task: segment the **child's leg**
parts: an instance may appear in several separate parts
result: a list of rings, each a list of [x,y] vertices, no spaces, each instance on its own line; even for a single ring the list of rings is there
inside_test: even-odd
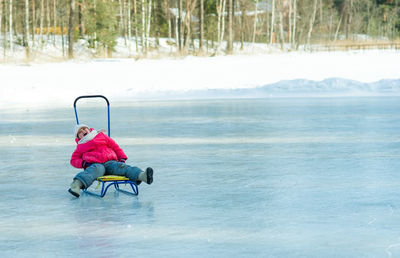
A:
[[[105,174],[108,175],[113,175],[124,176],[128,178],[132,181],[136,181],[137,180],[140,173],[143,172],[140,168],[136,167],[130,166],[124,163],[115,161],[109,161],[105,163],[104,164],[106,170]]]
[[[77,174],[74,179],[76,179],[80,180],[83,184],[85,189],[87,189],[97,178],[102,176],[105,174],[105,170],[106,170],[104,165],[99,163],[94,163],[96,164],[93,164],[86,169],[84,171]]]

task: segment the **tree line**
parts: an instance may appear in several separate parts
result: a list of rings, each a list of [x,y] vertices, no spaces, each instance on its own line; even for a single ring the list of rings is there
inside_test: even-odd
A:
[[[391,41],[398,39],[400,34],[400,0],[0,0],[0,43],[4,53],[12,53],[16,45],[24,47],[28,58],[36,50],[50,44],[61,44],[63,53],[70,58],[74,57],[74,43],[84,41],[88,48],[111,55],[117,43],[117,38],[123,39],[125,45],[138,53],[144,54],[159,47],[160,38],[166,38],[168,43],[175,46],[176,52],[184,54],[218,53],[232,53],[235,45],[243,49],[246,42],[257,43],[277,44],[286,49],[296,49],[300,46],[331,43],[345,40],[356,41],[371,39]]]

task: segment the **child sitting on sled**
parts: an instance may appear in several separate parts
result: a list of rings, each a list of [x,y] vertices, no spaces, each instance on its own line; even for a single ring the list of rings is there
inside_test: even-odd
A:
[[[77,174],[74,178],[70,188],[68,191],[76,197],[79,197],[81,189],[86,189],[99,177],[106,175],[111,175],[124,176],[128,178],[132,181],[136,181],[138,185],[143,181],[150,185],[153,181],[153,169],[149,167],[144,171],[143,171],[137,167],[130,166],[125,164],[127,157],[123,151],[116,142],[101,131],[99,132],[83,124],[80,124],[75,127],[75,134],[77,145],[77,147],[73,153],[70,162],[73,167],[86,169],[85,170]]]

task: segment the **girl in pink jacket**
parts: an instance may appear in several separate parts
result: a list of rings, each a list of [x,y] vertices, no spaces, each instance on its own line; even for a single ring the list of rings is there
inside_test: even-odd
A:
[[[139,184],[143,181],[150,185],[153,181],[153,169],[149,167],[144,171],[136,167],[130,166],[125,164],[127,157],[123,151],[114,140],[109,137],[102,132],[99,132],[83,124],[80,124],[75,127],[75,132],[77,147],[73,153],[70,162],[73,167],[86,169],[74,177],[71,187],[68,191],[76,197],[79,197],[81,189],[87,189],[98,177],[106,175],[113,175],[124,176]]]

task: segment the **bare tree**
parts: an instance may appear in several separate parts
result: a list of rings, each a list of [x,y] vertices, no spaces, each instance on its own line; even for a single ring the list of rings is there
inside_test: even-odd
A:
[[[224,37],[225,27],[225,21],[224,17],[226,2],[226,0],[220,0],[216,2],[217,4],[218,21],[217,26],[218,43],[217,44],[217,52],[218,54],[221,50],[222,41]]]
[[[244,49],[245,31],[245,26],[246,8],[245,0],[241,0],[240,4],[240,8],[241,16],[239,21],[240,23],[240,37],[241,45],[240,50],[242,50]]]
[[[35,45],[35,39],[36,23],[36,14],[35,9],[36,11],[35,2],[36,1],[32,1],[32,49]]]
[[[6,1],[4,0],[4,19],[3,17],[4,21],[4,25],[3,42],[3,55],[5,59],[6,56],[7,44],[7,40],[6,25],[7,27],[6,22],[6,15],[7,17],[6,9],[7,11]]]
[[[258,13],[258,0],[256,0],[255,7],[254,21],[253,26],[253,32],[252,43],[254,44],[255,42],[257,30]]]
[[[229,0],[228,5],[229,3],[228,12],[228,35],[227,50],[227,54],[232,54],[233,50],[233,0]]]
[[[44,15],[44,0],[41,0],[40,13],[40,35],[39,40],[40,38],[40,44],[38,45],[42,46],[43,40],[43,31]]]
[[[5,1],[1,0],[0,1],[0,36],[2,31],[3,13],[3,2]]]
[[[334,37],[334,42],[336,42],[338,35],[342,20],[343,16],[343,13],[340,17],[336,30]]]
[[[73,46],[74,40],[74,29],[75,11],[75,0],[70,0],[70,12],[69,16],[68,35],[68,56],[69,58],[73,58],[74,56]]]
[[[289,4],[288,21],[288,31],[289,39],[288,37],[289,45],[291,44],[292,32],[292,0],[289,0]]]
[[[149,48],[150,39],[149,41],[150,35],[151,18],[152,16],[152,0],[147,0],[149,1],[148,4],[147,18],[146,29],[146,50],[150,49]]]
[[[141,35],[142,51],[143,53],[147,52],[146,45],[147,47],[147,42],[145,40],[145,34],[146,22],[145,17],[146,19],[145,1],[143,0],[141,0],[142,10],[141,14],[142,18],[142,31]]]
[[[291,35],[292,33],[292,37],[291,44],[293,48],[296,43],[296,29],[297,13],[297,0],[294,0],[293,5],[293,29]]]
[[[199,0],[199,50],[201,54],[203,52],[203,48],[204,32],[204,0]]]
[[[124,24],[124,20],[123,16],[124,18],[123,5],[122,0],[118,0],[119,4],[119,27],[120,35],[121,33],[124,37],[125,39]]]
[[[46,0],[46,43],[47,45],[50,36],[49,31],[50,33],[50,11],[49,0]]]
[[[315,20],[317,9],[317,0],[314,0],[312,14],[310,19],[308,35],[307,36],[307,44],[309,48],[310,46],[311,40],[311,36],[313,28],[313,25]]]
[[[171,40],[172,36],[172,30],[171,17],[169,9],[168,1],[167,0],[163,0],[162,7],[168,21],[168,40]]]
[[[184,53],[187,53],[190,39],[191,37],[191,19],[192,13],[196,5],[197,1],[198,0],[187,0],[186,5],[185,25],[185,32],[186,34],[184,48]]]
[[[138,52],[138,30],[137,13],[137,4],[136,0],[134,0],[134,15],[135,31],[135,38],[136,48],[136,52]]]
[[[270,41],[270,44],[274,43],[274,29],[275,23],[274,25],[275,21],[274,22],[275,18],[275,0],[272,0],[272,4],[271,19]]]
[[[128,0],[127,15],[127,21],[128,29],[127,27],[128,33],[129,47],[130,49],[131,31],[131,0]]]
[[[183,15],[183,0],[177,0],[179,1],[178,6],[178,14],[179,12],[177,27],[178,25],[178,46],[180,52],[182,50],[183,26],[183,21],[182,23]]]
[[[279,13],[279,20],[280,36],[280,40],[281,48],[283,51],[284,47],[284,40],[285,42],[283,27],[283,18],[282,11],[280,8]]]
[[[29,0],[25,0],[25,14],[24,39],[24,43],[26,51],[26,56],[28,60],[30,58],[29,35]],[[1,18],[0,20],[1,22]]]
[[[53,42],[54,46],[56,45],[56,41],[57,27],[57,0],[53,0]]]
[[[10,49],[12,53],[13,51],[13,17],[12,12],[13,14],[13,0],[9,0],[9,33]]]

